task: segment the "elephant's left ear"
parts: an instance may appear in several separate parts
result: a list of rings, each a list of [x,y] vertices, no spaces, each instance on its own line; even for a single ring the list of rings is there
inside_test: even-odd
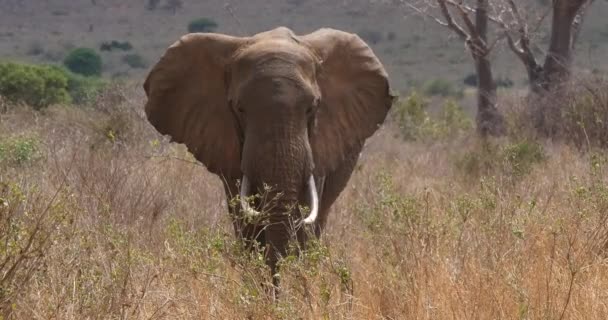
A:
[[[315,162],[315,170],[320,174],[326,174],[334,170],[349,154],[359,151],[365,140],[375,132],[385,119],[388,112],[392,105],[394,98],[390,90],[388,76],[383,66],[372,50],[361,38],[356,35],[333,29],[322,29],[299,38],[307,46],[321,59],[321,70],[317,77],[317,81],[321,91],[321,104],[317,114],[317,124],[311,136],[311,145]]]

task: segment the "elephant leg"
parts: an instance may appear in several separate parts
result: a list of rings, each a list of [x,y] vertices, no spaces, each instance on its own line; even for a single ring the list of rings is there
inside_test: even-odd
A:
[[[353,172],[359,157],[362,146],[350,153],[338,167],[337,169],[327,175],[323,184],[322,195],[320,200],[319,213],[315,226],[314,231],[317,238],[320,237],[326,224],[330,209],[333,204],[346,186]]]
[[[235,197],[239,195],[239,189],[237,179],[222,179],[226,195],[229,213],[232,221],[236,238],[243,240],[247,248],[253,249],[254,245],[254,241],[257,241],[262,248],[266,245],[265,236],[263,229],[263,226],[244,222],[241,212],[241,209],[236,200],[235,202]]]

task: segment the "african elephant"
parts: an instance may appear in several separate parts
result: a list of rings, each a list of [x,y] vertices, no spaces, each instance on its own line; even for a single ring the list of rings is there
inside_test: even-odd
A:
[[[249,37],[239,37],[210,33],[187,34],[170,46],[148,75],[144,87],[148,99],[145,108],[148,120],[160,133],[169,135],[173,141],[185,144],[190,152],[212,172],[222,179],[228,200],[239,194],[240,204],[229,206],[236,234],[247,241],[256,240],[266,248],[266,261],[275,275],[278,259],[286,253],[288,242],[294,235],[303,242],[306,236],[298,226],[311,224],[317,237],[324,227],[330,207],[347,184],[366,139],[374,133],[384,120],[394,100],[390,90],[387,73],[368,45],[356,35],[332,29],[322,29],[299,37],[289,29],[281,27]],[[271,207],[260,196],[249,202],[251,194],[270,193],[265,199],[273,199]],[[263,222],[257,223],[245,218],[264,215]],[[310,207],[310,213],[302,210],[302,206]]]

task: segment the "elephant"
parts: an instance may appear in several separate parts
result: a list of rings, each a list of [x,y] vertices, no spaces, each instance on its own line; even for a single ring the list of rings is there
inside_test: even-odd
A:
[[[383,123],[394,101],[387,72],[370,47],[356,34],[324,27],[306,35],[297,35],[285,26],[250,36],[240,37],[216,33],[191,33],[183,36],[169,47],[147,76],[144,87],[147,98],[145,106],[146,117],[156,130],[175,142],[185,144],[190,153],[210,171],[221,178],[228,201],[235,234],[248,243],[260,243],[273,276],[278,272],[278,260],[287,253],[289,241],[295,237],[301,242],[320,236],[325,226],[330,208],[346,185],[355,167],[365,142]],[[312,232],[303,232],[307,224]]]

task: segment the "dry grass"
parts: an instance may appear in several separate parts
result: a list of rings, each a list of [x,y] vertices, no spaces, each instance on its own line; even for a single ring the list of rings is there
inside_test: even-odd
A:
[[[184,149],[161,140],[143,119],[140,94],[101,98],[94,110],[54,107],[41,114],[19,108],[0,115],[0,142],[25,136],[37,139],[35,151],[41,155],[20,161],[0,161],[0,319],[357,319],[605,319],[608,315],[608,193],[605,157],[600,153],[583,154],[563,144],[542,144],[544,157],[521,171],[510,170],[516,165],[507,152],[483,153],[481,143],[470,138],[438,143],[406,143],[397,138],[392,125],[385,126],[370,142],[358,169],[333,210],[325,237],[300,257],[287,257],[283,267],[283,290],[279,303],[270,303],[261,285],[268,277],[260,256],[244,254],[233,238],[219,179],[194,162]],[[488,157],[484,163],[495,163],[477,171],[458,163],[476,157]],[[511,150],[512,141],[494,141],[497,150]]]

